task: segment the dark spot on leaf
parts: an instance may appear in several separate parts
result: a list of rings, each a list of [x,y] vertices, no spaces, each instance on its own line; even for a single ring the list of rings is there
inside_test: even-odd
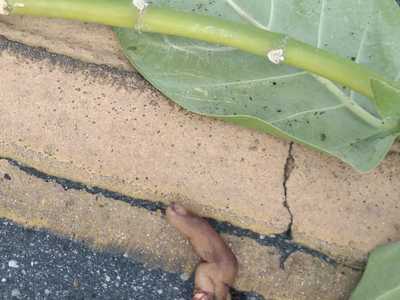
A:
[[[280,109],[278,109],[277,112],[280,113],[283,111]]]
[[[352,56],[354,57],[351,57],[352,62],[353,61],[356,61],[356,57]]]
[[[322,133],[320,137],[321,139],[321,141],[325,141],[327,138],[326,134],[324,133]]]
[[[274,81],[273,83],[272,81],[273,86],[276,86],[277,84],[278,83]]]
[[[249,96],[249,100],[252,101],[253,101],[253,97],[251,96]]]

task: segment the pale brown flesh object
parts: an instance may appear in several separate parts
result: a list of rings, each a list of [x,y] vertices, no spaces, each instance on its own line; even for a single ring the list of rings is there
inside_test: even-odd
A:
[[[238,270],[238,263],[234,254],[221,237],[210,225],[206,220],[192,213],[179,204],[173,203],[168,208],[166,212],[166,216],[169,223],[175,227],[179,232],[189,240],[195,252],[202,259],[197,267],[195,273],[195,288],[192,300],[230,300],[231,298],[229,291],[235,280]]]

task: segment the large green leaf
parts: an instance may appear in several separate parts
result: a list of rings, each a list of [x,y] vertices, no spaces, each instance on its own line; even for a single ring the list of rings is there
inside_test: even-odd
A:
[[[389,245],[380,247],[372,252],[369,258],[367,268],[359,284],[351,296],[350,300],[400,300],[400,243],[394,243]]]
[[[360,171],[367,171],[375,167],[384,157],[399,134],[399,129],[381,122],[376,104],[364,97],[336,84],[303,71],[283,65],[273,65],[264,58],[244,53],[238,50],[170,36],[137,32],[127,29],[116,29],[126,55],[144,77],[171,99],[192,112],[222,118],[233,122],[294,140],[335,156],[350,164]],[[167,6],[186,11],[193,11],[240,22],[246,22],[278,32],[285,33],[297,39],[367,65],[391,80],[400,80],[400,9],[394,0],[220,0],[216,1],[204,0],[152,0],[154,4]],[[360,112],[354,102],[364,107]],[[371,112],[366,115],[363,110]]]

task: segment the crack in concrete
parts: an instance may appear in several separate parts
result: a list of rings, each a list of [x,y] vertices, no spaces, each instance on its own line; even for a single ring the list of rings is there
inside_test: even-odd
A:
[[[284,168],[283,182],[282,182],[284,197],[283,205],[287,210],[290,217],[290,221],[287,229],[285,233],[286,239],[293,242],[292,229],[293,224],[294,220],[294,217],[289,205],[288,200],[288,192],[287,183],[295,166],[295,160],[293,156],[293,149],[294,143],[290,142],[288,150],[288,153]],[[285,263],[290,256],[299,251],[296,249],[292,249],[294,251],[288,252],[281,256],[280,262],[280,266],[283,270],[285,267]]]
[[[283,189],[284,191],[284,200],[283,205],[287,210],[289,214],[290,218],[290,223],[288,224],[287,235],[289,239],[292,239],[292,229],[294,218],[293,214],[290,208],[288,201],[288,192],[287,183],[295,166],[295,160],[293,156],[293,148],[294,144],[292,141],[289,146],[287,159],[286,160],[284,167]]]
[[[290,178],[295,167],[295,159],[293,155],[294,142],[290,142],[288,150],[288,153],[284,168],[283,184],[284,198],[283,206],[287,209],[290,217],[290,222],[289,222],[287,231],[283,233],[283,234],[288,241],[291,241],[296,244],[293,238],[293,234],[292,230],[294,222],[294,215],[291,210],[290,205],[288,199],[288,189],[287,185]],[[287,252],[282,255],[280,259],[280,266],[283,270],[285,268],[285,264],[288,258],[293,254],[297,252],[305,252],[298,249],[290,249],[294,251]],[[362,271],[362,269],[357,267],[351,266],[344,263],[340,263],[341,265],[351,269],[354,271]]]
[[[304,253],[321,260],[332,266],[337,266],[339,263],[333,258],[319,251],[300,244],[295,243],[292,239],[288,238],[287,232],[280,234],[266,236],[245,228],[242,228],[227,222],[209,218],[208,220],[213,227],[220,233],[227,234],[239,237],[244,237],[253,240],[262,246],[271,247],[277,249],[281,257],[281,267],[283,267],[284,263],[291,254],[298,252]],[[83,191],[93,195],[101,195],[106,198],[126,203],[132,206],[148,210],[154,212],[160,211],[164,214],[167,206],[165,203],[154,201],[134,198],[123,194],[98,187],[88,186],[83,183],[63,178],[50,175],[29,166],[27,166],[11,158],[0,156],[0,159],[6,160],[11,165],[28,175],[42,180],[60,185],[65,190],[74,190]]]

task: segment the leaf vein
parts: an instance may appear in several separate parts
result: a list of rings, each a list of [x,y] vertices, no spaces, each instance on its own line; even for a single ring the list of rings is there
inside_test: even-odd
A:
[[[300,112],[293,114],[284,118],[279,119],[271,121],[270,123],[272,124],[277,123],[288,120],[293,118],[311,113],[323,112],[340,109],[340,108],[344,108],[346,106],[343,104],[333,106],[319,109],[314,109]]]
[[[196,87],[221,87],[239,85],[256,83],[260,82],[264,82],[278,80],[288,79],[298,77],[298,76],[302,76],[308,74],[307,72],[295,72],[297,73],[293,73],[284,75],[274,76],[262,78],[252,79],[248,80],[236,81],[225,82],[221,83],[209,84],[202,85]]]
[[[400,291],[400,286],[398,286],[394,288],[385,292],[384,294],[378,296],[377,300],[384,299],[385,299],[385,297],[392,294],[397,293]],[[396,294],[395,295],[396,297]]]
[[[367,39],[368,33],[368,25],[364,30],[363,32],[362,39],[361,38],[359,49],[358,49],[355,62],[359,63],[361,58],[362,51],[364,47],[365,43]]]
[[[268,30],[268,27],[267,27],[263,25],[259,22],[253,16],[248,13],[240,6],[233,0],[225,0],[226,3],[230,6],[244,19],[250,23],[258,27],[263,29]]]
[[[186,95],[180,93],[176,93],[176,95],[185,98],[183,99],[187,99],[200,102],[216,103],[220,104],[218,103],[234,104],[234,102],[226,100],[216,99],[217,100],[201,98],[192,96]]]
[[[317,47],[320,48],[321,48],[322,43],[323,27],[323,20],[325,16],[326,2],[326,0],[322,0],[321,7],[320,17],[319,22],[318,32]]]
[[[269,29],[273,28],[272,27],[275,7],[275,2],[276,1],[272,0],[270,2],[270,14],[267,27]]]

